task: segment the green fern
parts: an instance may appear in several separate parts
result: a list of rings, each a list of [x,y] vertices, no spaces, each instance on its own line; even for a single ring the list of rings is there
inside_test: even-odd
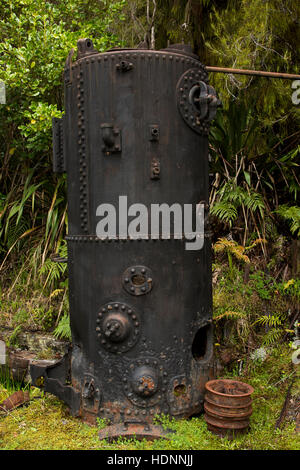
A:
[[[9,248],[13,247],[13,246],[22,235],[24,233],[28,230],[29,230],[30,226],[29,221],[22,217],[17,225],[15,221],[10,224],[7,231],[7,247]]]
[[[300,238],[300,207],[298,206],[292,206],[282,205],[278,207],[278,209],[274,212],[276,213],[281,217],[288,221],[290,228],[291,233],[296,236]]]
[[[237,185],[232,179],[224,184],[217,192],[217,200],[210,210],[211,214],[215,215],[221,220],[227,222],[231,226],[238,216],[238,209],[242,206],[244,206],[254,213],[258,210],[262,217],[265,207],[265,205],[262,196],[251,188],[247,189]]]
[[[215,203],[213,207],[211,208],[210,212],[211,214],[216,216],[217,217],[221,220],[227,222],[231,226],[234,221],[236,220],[238,213],[237,209],[233,203],[226,201],[221,200],[221,201]]]
[[[71,335],[70,318],[68,314],[64,314],[61,318],[57,326],[53,332],[53,336],[58,339],[65,339],[71,341]]]
[[[251,189],[250,193],[244,195],[244,198],[243,202],[247,208],[254,212],[259,211],[262,216],[265,208],[265,205],[262,196],[258,193],[252,190]]]
[[[268,346],[277,342],[282,336],[284,332],[284,322],[286,319],[286,315],[284,314],[275,313],[270,315],[264,315],[255,321],[252,326],[258,324],[265,327],[270,328],[267,332],[262,339],[262,345]]]
[[[274,328],[270,330],[264,335],[264,336],[262,340],[262,344],[266,346],[269,346],[279,341],[283,334],[283,330],[280,328]]]
[[[271,328],[281,326],[282,324],[283,319],[281,318],[280,318],[279,314],[275,314],[271,315],[264,315],[262,316],[253,323],[253,325],[258,324],[263,325],[261,326],[266,326]]]
[[[50,257],[45,262],[40,269],[40,274],[44,274],[46,277],[44,284],[44,289],[47,285],[51,285],[65,274],[67,267],[67,263],[60,263],[52,261]],[[58,251],[59,256],[63,258],[67,257],[67,247],[66,242],[63,242]]]

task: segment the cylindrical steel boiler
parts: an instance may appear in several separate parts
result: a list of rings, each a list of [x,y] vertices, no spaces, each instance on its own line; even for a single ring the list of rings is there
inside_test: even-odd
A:
[[[45,390],[55,394],[69,405],[72,413],[92,423],[99,417],[108,419],[112,425],[122,423],[125,427],[151,423],[154,415],[159,412],[185,418],[202,410],[206,380],[214,378],[212,315],[210,240],[206,225],[203,248],[199,250],[186,250],[186,234],[152,237],[150,232],[134,239],[129,237],[119,219],[124,219],[127,208],[140,203],[150,209],[151,204],[208,205],[209,189],[208,150],[208,123],[214,116],[218,102],[214,89],[207,84],[207,74],[204,67],[188,46],[175,45],[159,51],[136,49],[116,49],[99,54],[88,39],[78,41],[77,61],[72,61],[73,50],[69,55],[65,69],[65,116],[53,122],[54,171],[67,173],[69,232],[67,236],[70,313],[73,346],[63,360],[51,367],[31,367],[33,382],[42,376]],[[116,237],[99,238],[96,230],[99,219],[96,209],[103,203],[116,207]],[[126,196],[126,206],[120,207],[120,196]]]

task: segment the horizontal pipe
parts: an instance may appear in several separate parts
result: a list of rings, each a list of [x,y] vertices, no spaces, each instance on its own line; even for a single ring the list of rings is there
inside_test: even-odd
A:
[[[247,70],[230,68],[218,67],[206,66],[206,70],[209,72],[226,73],[248,75],[256,76],[273,78],[288,79],[294,80],[299,79],[300,81],[300,75],[294,74],[281,73],[273,72],[262,71],[252,70]]]

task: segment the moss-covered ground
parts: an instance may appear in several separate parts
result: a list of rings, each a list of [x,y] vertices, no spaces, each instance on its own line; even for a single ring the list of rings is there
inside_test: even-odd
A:
[[[297,433],[293,413],[288,413],[279,429],[275,427],[282,408],[289,385],[294,377],[291,395],[294,399],[293,403],[299,406],[300,390],[300,381],[299,366],[294,365],[291,360],[291,349],[286,345],[269,349],[267,357],[263,362],[250,362],[246,376],[242,374],[237,379],[251,384],[255,390],[253,397],[253,413],[250,420],[251,426],[248,433],[230,440],[213,435],[208,430],[203,416],[180,420],[170,419],[166,416],[161,416],[157,419],[167,428],[174,430],[169,440],[157,440],[153,442],[120,439],[116,442],[98,441],[98,430],[106,424],[100,421],[97,427],[92,427],[69,415],[67,407],[55,397],[49,394],[42,395],[39,389],[32,388],[30,392],[33,399],[30,403],[0,417],[0,449],[45,450],[49,449],[82,450],[108,449],[129,450],[149,449],[156,450],[220,450],[224,449],[257,450],[293,450],[300,449],[300,433]],[[4,399],[12,392],[1,385],[0,394],[0,400]],[[223,377],[235,377],[235,371],[228,372],[224,371]]]

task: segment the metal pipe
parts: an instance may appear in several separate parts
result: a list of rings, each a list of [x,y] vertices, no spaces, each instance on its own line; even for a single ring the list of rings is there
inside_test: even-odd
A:
[[[248,75],[264,77],[274,78],[289,79],[293,80],[300,79],[300,75],[296,74],[279,73],[275,72],[259,71],[255,70],[239,69],[221,67],[217,67],[207,66],[206,69],[208,72],[227,73],[237,74]]]

